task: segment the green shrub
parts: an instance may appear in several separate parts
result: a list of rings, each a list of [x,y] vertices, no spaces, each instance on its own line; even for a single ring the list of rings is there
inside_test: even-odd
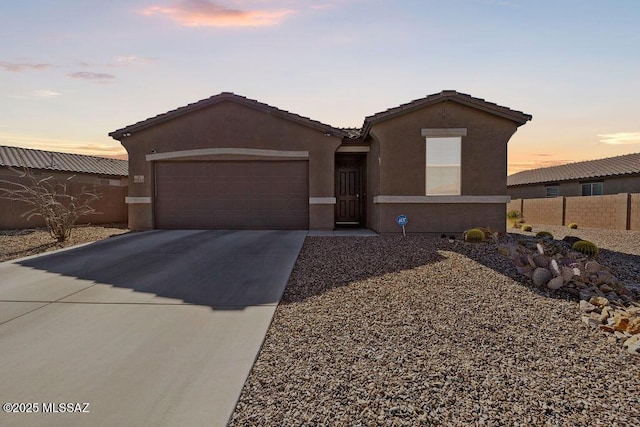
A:
[[[512,210],[508,212],[507,213],[507,217],[510,222],[511,222],[513,227],[516,228],[519,220],[522,218],[522,214],[517,210]]]
[[[474,228],[466,231],[465,230],[464,237],[465,241],[477,243],[485,240],[485,235],[484,231],[478,228]]]
[[[538,238],[549,239],[553,239],[553,234],[547,231],[538,231],[535,236]]]
[[[532,226],[527,224],[525,224],[522,226],[522,230],[527,232],[531,232],[532,230]]]
[[[570,223],[569,225],[568,223],[568,228],[572,229],[576,229],[578,228],[578,224],[576,223]]]
[[[597,256],[599,250],[597,246],[593,243],[589,241],[583,240],[579,240],[572,245],[573,249],[584,254],[588,256],[593,257]]]

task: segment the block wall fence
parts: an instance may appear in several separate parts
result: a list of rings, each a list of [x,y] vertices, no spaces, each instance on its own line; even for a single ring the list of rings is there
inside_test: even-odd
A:
[[[625,230],[640,230],[640,193],[620,193],[612,195],[564,197],[528,199],[512,199],[507,205],[507,211],[516,210],[521,212],[526,222],[532,224],[567,225],[573,222],[577,223],[580,227]]]

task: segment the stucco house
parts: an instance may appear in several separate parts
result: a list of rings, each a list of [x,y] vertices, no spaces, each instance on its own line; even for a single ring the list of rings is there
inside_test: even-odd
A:
[[[505,228],[507,142],[520,126],[531,120],[532,116],[454,91],[443,91],[365,118],[360,132],[341,129],[231,93],[225,92],[111,132],[110,136],[120,141],[129,153],[129,225],[131,229],[177,228],[230,229],[294,229],[331,230],[340,225],[359,225],[380,232],[401,232],[395,220],[400,213],[409,217],[408,232],[458,232],[473,226],[490,226],[500,230]]]
[[[19,170],[24,167],[30,169],[33,175],[38,179],[51,177],[49,183],[63,183],[68,186],[70,192],[81,191],[82,187],[90,187],[97,186],[102,196],[93,206],[101,213],[90,218],[81,219],[80,222],[104,223],[127,222],[127,211],[124,199],[127,193],[128,173],[128,162],[124,160],[77,154],[40,150],[9,146],[0,146],[0,180],[29,184],[29,182],[10,169]],[[19,202],[12,202],[5,200],[0,200],[0,229],[7,229],[45,226],[42,217],[35,217],[28,221],[25,217],[20,216],[27,210],[27,206]],[[12,188],[10,184],[2,184],[3,187]]]
[[[521,198],[525,199],[536,198],[570,196],[583,196],[606,195],[624,193],[640,193],[640,152],[613,157],[572,163],[557,166],[535,169],[519,172],[508,177],[508,194],[513,198]]]

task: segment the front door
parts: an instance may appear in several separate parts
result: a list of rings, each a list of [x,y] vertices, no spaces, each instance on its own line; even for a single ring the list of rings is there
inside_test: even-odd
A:
[[[362,216],[362,169],[361,162],[357,159],[346,159],[342,160],[336,160],[336,225],[360,225]]]

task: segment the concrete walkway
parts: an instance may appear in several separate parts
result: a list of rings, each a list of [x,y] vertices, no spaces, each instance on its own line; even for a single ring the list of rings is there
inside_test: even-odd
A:
[[[71,250],[0,264],[0,394],[2,402],[32,404],[15,408],[39,413],[0,413],[0,425],[23,426],[225,426],[261,345],[307,232],[303,231],[153,231],[123,235]],[[81,404],[63,407],[90,411],[86,413],[64,413],[53,404]]]
[[[313,237],[376,237],[379,235],[372,230],[365,228],[339,228],[334,230],[328,231],[309,231],[308,236]]]

